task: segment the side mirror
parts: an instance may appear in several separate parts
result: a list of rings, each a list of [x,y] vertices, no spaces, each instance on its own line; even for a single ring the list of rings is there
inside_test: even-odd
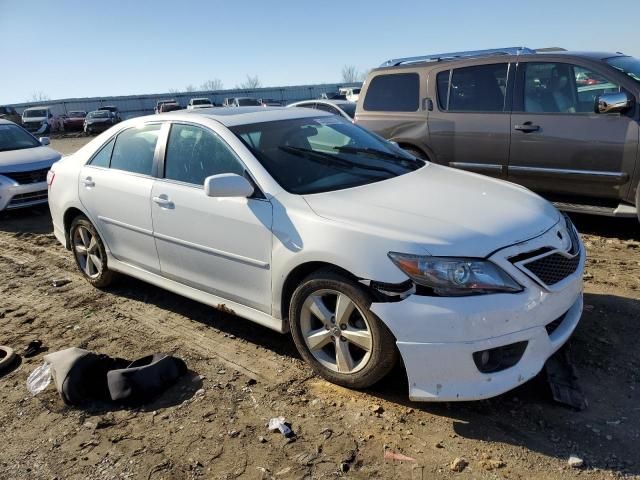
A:
[[[39,141],[42,146],[46,146],[50,145],[50,138],[48,137],[41,137],[40,136]]]
[[[204,190],[206,195],[210,197],[250,197],[254,192],[254,187],[245,177],[231,173],[208,176],[204,181]]]
[[[632,104],[632,100],[626,92],[616,92],[614,93],[607,93],[597,96],[595,102],[595,112],[600,114],[624,112],[630,108]]]

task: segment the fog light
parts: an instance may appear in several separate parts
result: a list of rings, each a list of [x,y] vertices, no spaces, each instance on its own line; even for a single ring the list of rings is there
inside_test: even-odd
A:
[[[479,371],[483,373],[493,373],[501,371],[511,367],[518,363],[522,357],[526,349],[528,342],[523,341],[491,349],[475,352],[473,354],[474,361]]]

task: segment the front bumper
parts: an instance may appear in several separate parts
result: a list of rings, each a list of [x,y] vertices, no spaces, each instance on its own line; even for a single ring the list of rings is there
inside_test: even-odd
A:
[[[0,173],[0,211],[14,209],[29,207],[47,203],[48,197],[47,182],[42,182],[27,184],[19,184],[4,177]]]
[[[498,294],[463,297],[435,297],[412,295],[402,301],[372,304],[371,309],[388,327],[394,335],[407,372],[410,399],[417,401],[456,401],[477,400],[495,396],[514,388],[538,374],[547,360],[568,340],[578,323],[582,313],[582,275],[585,260],[584,249],[580,242],[580,262],[575,272],[551,288],[543,286],[508,261],[510,257],[552,244],[556,229],[537,238],[495,253],[490,259],[500,265],[526,289],[518,294]],[[474,353],[511,345],[527,341],[521,357],[511,366],[489,373],[481,372],[474,358]]]

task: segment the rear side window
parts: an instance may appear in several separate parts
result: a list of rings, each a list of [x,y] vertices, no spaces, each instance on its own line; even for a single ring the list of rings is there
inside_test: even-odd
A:
[[[437,77],[438,95],[438,103],[441,109],[452,112],[500,112],[504,111],[507,83],[508,63],[476,66],[455,69],[451,72],[440,72]]]
[[[115,142],[115,138],[114,138],[101,148],[99,152],[91,159],[90,164],[91,165],[99,167],[109,168],[111,156]]]
[[[161,126],[160,124],[153,124],[144,126],[140,128],[131,128],[122,132],[117,136],[111,159],[111,168],[146,175],[151,175],[152,171],[154,154],[157,141]]]
[[[419,104],[419,75],[416,73],[404,73],[402,74],[394,74],[380,75],[373,78],[367,90],[363,105],[364,110],[369,111],[414,112],[418,110]]]

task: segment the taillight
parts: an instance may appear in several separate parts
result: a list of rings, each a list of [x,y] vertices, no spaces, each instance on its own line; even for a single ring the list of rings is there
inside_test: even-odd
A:
[[[55,177],[55,173],[53,170],[49,170],[47,173],[47,184],[50,189]]]

